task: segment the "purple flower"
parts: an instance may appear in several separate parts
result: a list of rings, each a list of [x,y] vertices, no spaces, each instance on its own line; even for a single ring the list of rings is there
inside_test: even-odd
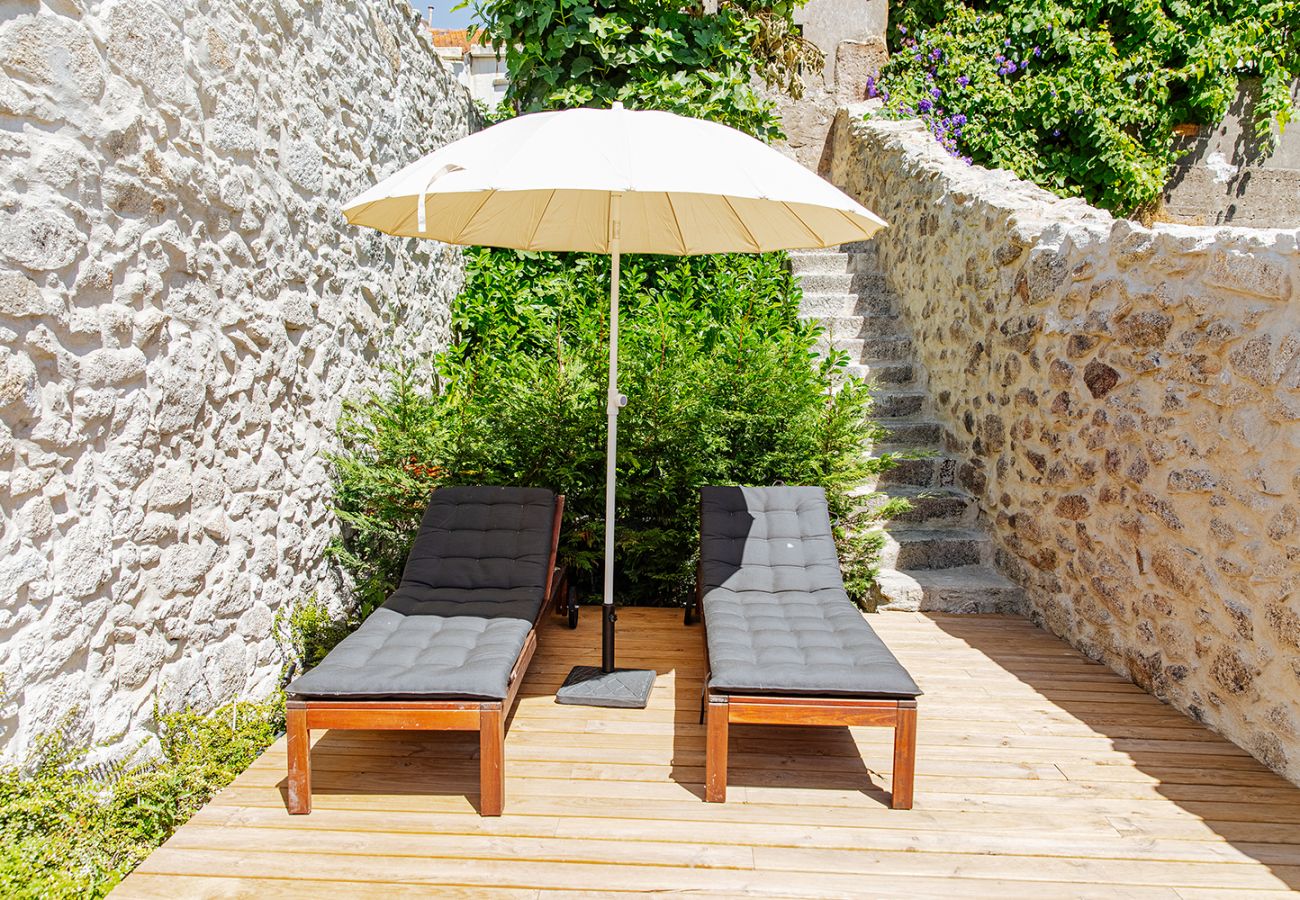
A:
[[[866,87],[867,95],[870,99],[876,97],[878,93],[874,77],[869,75],[866,80]]]
[[[898,27],[898,31],[902,34],[907,34],[907,28],[900,24]]]
[[[967,117],[963,114],[958,113],[952,117],[952,124],[959,127],[964,126],[967,122]]]
[[[1040,46],[1035,46],[1032,51],[1034,57],[1038,58],[1042,56],[1042,52]]]
[[[1061,135],[1061,131],[1058,129],[1054,129],[1052,133],[1053,137],[1058,137]]]
[[[936,99],[942,97],[942,91],[939,87],[935,87],[930,90],[930,95]]]
[[[1016,73],[1017,69],[1016,62],[1008,61],[1006,65],[1006,70],[1008,74]]]
[[[926,98],[922,98],[918,104],[918,110],[923,113],[931,110],[933,106],[932,101]]]
[[[1004,41],[1004,46],[1006,47],[1010,47],[1012,42],[1010,38],[1006,38]]]
[[[923,56],[919,53],[913,55],[913,58],[915,62],[920,62]]]
[[[973,159],[968,156],[963,156],[962,161],[968,166],[973,165]]]
[[[942,51],[938,48],[934,48],[930,54],[930,58],[936,62],[942,60]]]
[[[887,89],[882,89],[880,93],[881,99],[887,102],[889,99],[889,93]]]
[[[959,86],[963,87],[967,87],[970,83],[970,79],[967,75],[962,75],[957,77],[956,81]]]

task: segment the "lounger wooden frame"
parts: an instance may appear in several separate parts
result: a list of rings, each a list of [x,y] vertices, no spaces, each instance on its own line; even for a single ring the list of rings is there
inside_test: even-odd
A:
[[[842,726],[877,726],[894,728],[891,807],[895,809],[911,809],[913,805],[918,704],[915,698],[895,699],[779,694],[744,694],[716,692],[709,689],[707,625],[702,602],[702,579],[698,578],[694,607],[703,627],[706,663],[705,688],[703,692],[701,716],[706,722],[706,770],[705,801],[726,802],[729,731],[730,723],[745,724]],[[691,621],[689,605],[686,620]]]
[[[559,538],[565,497],[557,495],[544,601],[512,669],[506,699],[483,701],[460,699],[432,700],[290,700],[286,702],[288,771],[287,804],[289,814],[307,814],[311,812],[310,730],[319,729],[364,730],[439,730],[478,731],[480,735],[480,816],[500,816],[504,806],[504,745],[506,721],[537,645],[537,629],[542,617],[555,608],[557,598],[565,595],[567,575],[557,564]]]

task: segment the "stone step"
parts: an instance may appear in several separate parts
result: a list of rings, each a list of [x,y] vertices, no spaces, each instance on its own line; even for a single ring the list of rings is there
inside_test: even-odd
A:
[[[942,438],[942,426],[936,422],[917,419],[892,419],[878,418],[877,422],[885,431],[888,444],[904,446],[915,450],[938,449]]]
[[[940,569],[901,571],[888,568],[880,572],[872,591],[878,609],[887,610],[1016,615],[1028,615],[1028,605],[1023,589],[988,566],[974,565]]]
[[[803,292],[799,308],[799,315],[824,317],[835,316],[890,316],[896,314],[895,299],[892,295],[885,293],[874,293],[858,294],[847,292],[821,293],[812,292]]]
[[[910,384],[915,380],[915,369],[912,363],[904,361],[882,360],[870,360],[864,363],[850,364],[846,369],[848,374],[861,379],[874,381],[878,384],[900,386]]]
[[[908,336],[893,335],[886,337],[829,339],[824,336],[818,339],[814,345],[817,353],[824,356],[832,349],[848,353],[850,362],[861,362],[868,359],[897,360],[907,360],[911,357],[913,349],[912,339]]]
[[[957,462],[954,458],[936,453],[932,455],[902,459],[889,469],[881,473],[877,481],[877,488],[884,489],[889,486],[934,487],[950,487],[954,485]],[[874,455],[882,455],[888,452],[906,452],[909,448],[881,445],[873,448]]]
[[[891,499],[905,499],[910,505],[910,509],[889,519],[892,524],[914,525],[928,527],[940,525],[973,525],[978,514],[978,508],[974,498],[962,491],[951,488],[923,488],[893,485],[882,487],[869,496],[862,508],[867,511],[878,509]]]
[[[851,293],[859,295],[874,294],[893,296],[880,273],[874,272],[810,272],[798,273],[802,289],[807,293]]]
[[[910,525],[905,527],[890,527],[886,529],[886,543],[881,554],[881,567],[902,570],[925,569],[941,569],[972,565],[989,565],[992,560],[992,545],[987,535],[981,529],[957,527],[927,527]]]
[[[849,254],[840,252],[836,250],[805,250],[803,251],[791,251],[789,255],[792,273],[802,276],[806,274],[821,273],[839,274],[848,272],[853,257]]]
[[[853,338],[898,335],[904,330],[900,318],[892,315],[880,316],[828,316],[800,315],[799,318],[807,322],[819,324],[825,334],[833,339],[849,339]]]
[[[926,397],[924,392],[917,390],[878,390],[873,395],[872,415],[881,418],[901,418],[917,414],[922,410]]]
[[[875,294],[892,296],[892,292],[888,287],[883,275],[877,272],[855,272],[850,270],[834,272],[815,272],[799,273],[798,277],[803,291],[807,293],[851,293],[860,295]]]

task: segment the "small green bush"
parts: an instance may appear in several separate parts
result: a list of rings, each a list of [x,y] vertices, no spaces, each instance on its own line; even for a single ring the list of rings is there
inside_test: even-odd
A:
[[[704,484],[816,484],[825,486],[842,532],[846,566],[859,596],[871,574],[873,541],[851,538],[865,523],[848,491],[893,460],[869,458],[866,447],[875,436],[868,386],[843,374],[844,356],[818,363],[813,352],[818,330],[798,319],[799,290],[782,254],[687,257],[630,256],[623,272],[620,387],[631,399],[619,418],[617,584],[621,602],[680,604],[692,591],[698,532],[698,487]],[[372,608],[393,589],[430,489],[442,483],[545,485],[567,494],[562,553],[586,593],[596,592],[603,547],[608,259],[600,256],[471,251],[466,285],[453,310],[456,344],[438,358],[435,376],[421,381],[409,369],[396,373],[387,391],[347,408],[340,430],[338,507],[349,531],[337,551],[355,577],[363,607]]]
[[[892,56],[867,93],[885,100],[884,116],[922,118],[945,149],[969,161],[1010,170],[1063,196],[1078,196],[1119,214],[1145,213],[1159,198],[1177,158],[1173,127],[1184,123],[1213,124],[1223,116],[1243,76],[1259,77],[1263,89],[1253,125],[1266,146],[1274,123],[1284,127],[1291,114],[1290,84],[1300,75],[1300,5],[1292,0],[1217,0],[1211,3],[1104,0],[891,0],[889,44]]]
[[[100,898],[221,789],[252,763],[283,728],[283,704],[280,698],[264,703],[232,703],[206,715],[186,711],[158,717],[161,758],[155,761],[121,763],[102,773],[85,768],[87,747],[68,743],[59,731],[36,744],[26,765],[0,766],[0,896],[8,898]]]
[[[354,608],[337,614],[314,594],[305,600],[280,607],[276,612],[272,628],[284,659],[281,683],[287,685],[293,678],[320,663],[334,646],[361,624]]]

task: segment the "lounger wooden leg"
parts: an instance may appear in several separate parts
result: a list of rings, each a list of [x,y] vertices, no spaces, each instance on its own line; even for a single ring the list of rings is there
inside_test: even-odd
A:
[[[501,704],[483,704],[480,713],[480,745],[481,767],[480,814],[484,816],[501,816],[504,804],[504,712]]]
[[[310,736],[307,719],[306,705],[296,705],[291,701],[286,708],[286,738],[288,762],[287,795],[289,814],[310,814],[311,808]]]
[[[915,701],[900,701],[895,728],[893,770],[893,787],[891,804],[894,809],[911,809],[913,804],[916,744],[917,708]]]
[[[727,782],[729,705],[726,697],[709,696],[707,706],[706,779],[706,802],[725,802]]]

